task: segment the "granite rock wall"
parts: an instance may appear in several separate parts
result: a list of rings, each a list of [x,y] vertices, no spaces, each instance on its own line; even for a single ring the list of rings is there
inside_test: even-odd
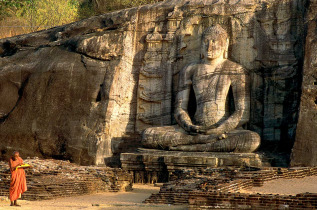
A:
[[[294,142],[298,113],[304,47],[306,1],[296,0],[234,0],[202,1],[168,0],[156,4],[123,10],[94,17],[70,24],[43,31],[0,40],[0,150],[2,158],[8,157],[13,150],[20,150],[21,155],[66,158],[81,164],[103,164],[114,155],[130,150],[138,146],[140,133],[147,127],[174,124],[173,113],[173,106],[177,89],[179,72],[187,65],[199,61],[202,31],[214,24],[219,24],[228,32],[230,39],[229,58],[245,67],[249,72],[251,79],[251,118],[248,127],[262,136],[262,149],[273,154],[285,153],[289,155]]]
[[[317,115],[317,29],[317,1],[311,1],[310,4],[307,17],[307,34],[305,48],[305,55],[303,73],[302,91],[299,116],[296,133],[296,140],[292,151],[291,160],[291,166],[317,166],[317,157],[316,153],[317,149]]]

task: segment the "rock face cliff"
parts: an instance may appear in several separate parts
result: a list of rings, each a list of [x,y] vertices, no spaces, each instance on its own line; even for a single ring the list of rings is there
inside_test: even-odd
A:
[[[179,72],[187,65],[200,60],[201,37],[204,30],[214,24],[220,24],[230,35],[229,58],[245,67],[249,72],[251,80],[251,117],[248,127],[262,136],[262,150],[274,154],[290,154],[294,142],[300,96],[301,75],[303,66],[305,33],[305,12],[306,2],[301,0],[189,0],[168,0],[156,4],[123,10],[94,17],[67,25],[35,33],[0,40],[0,149],[2,158],[7,157],[14,150],[18,150],[25,156],[39,156],[61,158],[66,158],[81,164],[103,164],[120,152],[130,150],[138,146],[140,132],[151,126],[175,124],[173,112]]]
[[[317,166],[317,1],[312,1],[311,0],[307,17],[307,34],[305,48],[305,53],[303,74],[302,91],[300,109],[299,117],[296,134],[296,139],[293,150],[292,149],[291,164],[293,166]]]

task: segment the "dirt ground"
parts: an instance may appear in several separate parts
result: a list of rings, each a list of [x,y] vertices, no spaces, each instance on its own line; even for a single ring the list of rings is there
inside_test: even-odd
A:
[[[92,195],[86,195],[73,197],[59,198],[53,200],[35,201],[23,201],[17,202],[23,207],[11,207],[8,200],[0,199],[0,210],[5,210],[9,209],[16,210],[44,210],[67,210],[71,209],[88,210],[99,210],[103,209],[110,210],[131,210],[148,209],[163,210],[167,209],[174,210],[178,210],[187,209],[186,206],[157,205],[141,203],[153,193],[158,193],[160,188],[152,185],[146,185],[134,184],[132,192],[106,193],[100,193]]]
[[[309,176],[309,177],[290,179],[279,179],[267,182],[266,181],[262,187],[254,187],[250,189],[242,191],[240,192],[243,193],[257,193],[266,194],[295,195],[301,193],[309,192],[310,193],[317,193],[317,176]]]
[[[13,210],[19,209],[32,210],[66,210],[70,209],[97,210],[105,209],[106,210],[133,210],[146,209],[163,210],[167,209],[174,210],[182,210],[188,208],[185,206],[162,205],[146,204],[141,203],[153,193],[159,192],[159,187],[155,187],[152,185],[146,185],[134,184],[134,190],[131,192],[109,193],[100,193],[92,195],[87,195],[63,198],[58,198],[53,200],[35,201],[20,201],[21,207],[9,207],[9,201],[4,198],[0,198],[0,210],[12,209]],[[244,193],[280,194],[293,195],[306,192],[317,193],[317,176],[294,179],[279,179],[264,183],[264,186],[260,187],[254,187],[248,190],[240,191]]]

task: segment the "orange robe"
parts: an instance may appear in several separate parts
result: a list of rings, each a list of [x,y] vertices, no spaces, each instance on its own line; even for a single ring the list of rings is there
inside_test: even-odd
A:
[[[16,170],[11,170],[11,168],[10,167],[11,173],[11,178],[10,189],[10,193],[9,197],[11,201],[14,201],[18,199],[21,195],[23,193],[27,190],[26,179],[25,173],[24,169],[20,168]],[[12,158],[10,158],[10,164],[8,164],[12,167],[16,167],[19,163],[23,164],[23,160],[20,157],[16,160],[14,162]]]

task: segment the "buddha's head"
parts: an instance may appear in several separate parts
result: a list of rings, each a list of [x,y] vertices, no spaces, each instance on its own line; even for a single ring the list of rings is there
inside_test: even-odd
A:
[[[202,53],[202,58],[210,60],[212,60],[220,57],[227,58],[228,42],[228,37],[227,33],[219,24],[216,25],[208,28],[204,33],[202,39],[202,50],[201,55]]]

